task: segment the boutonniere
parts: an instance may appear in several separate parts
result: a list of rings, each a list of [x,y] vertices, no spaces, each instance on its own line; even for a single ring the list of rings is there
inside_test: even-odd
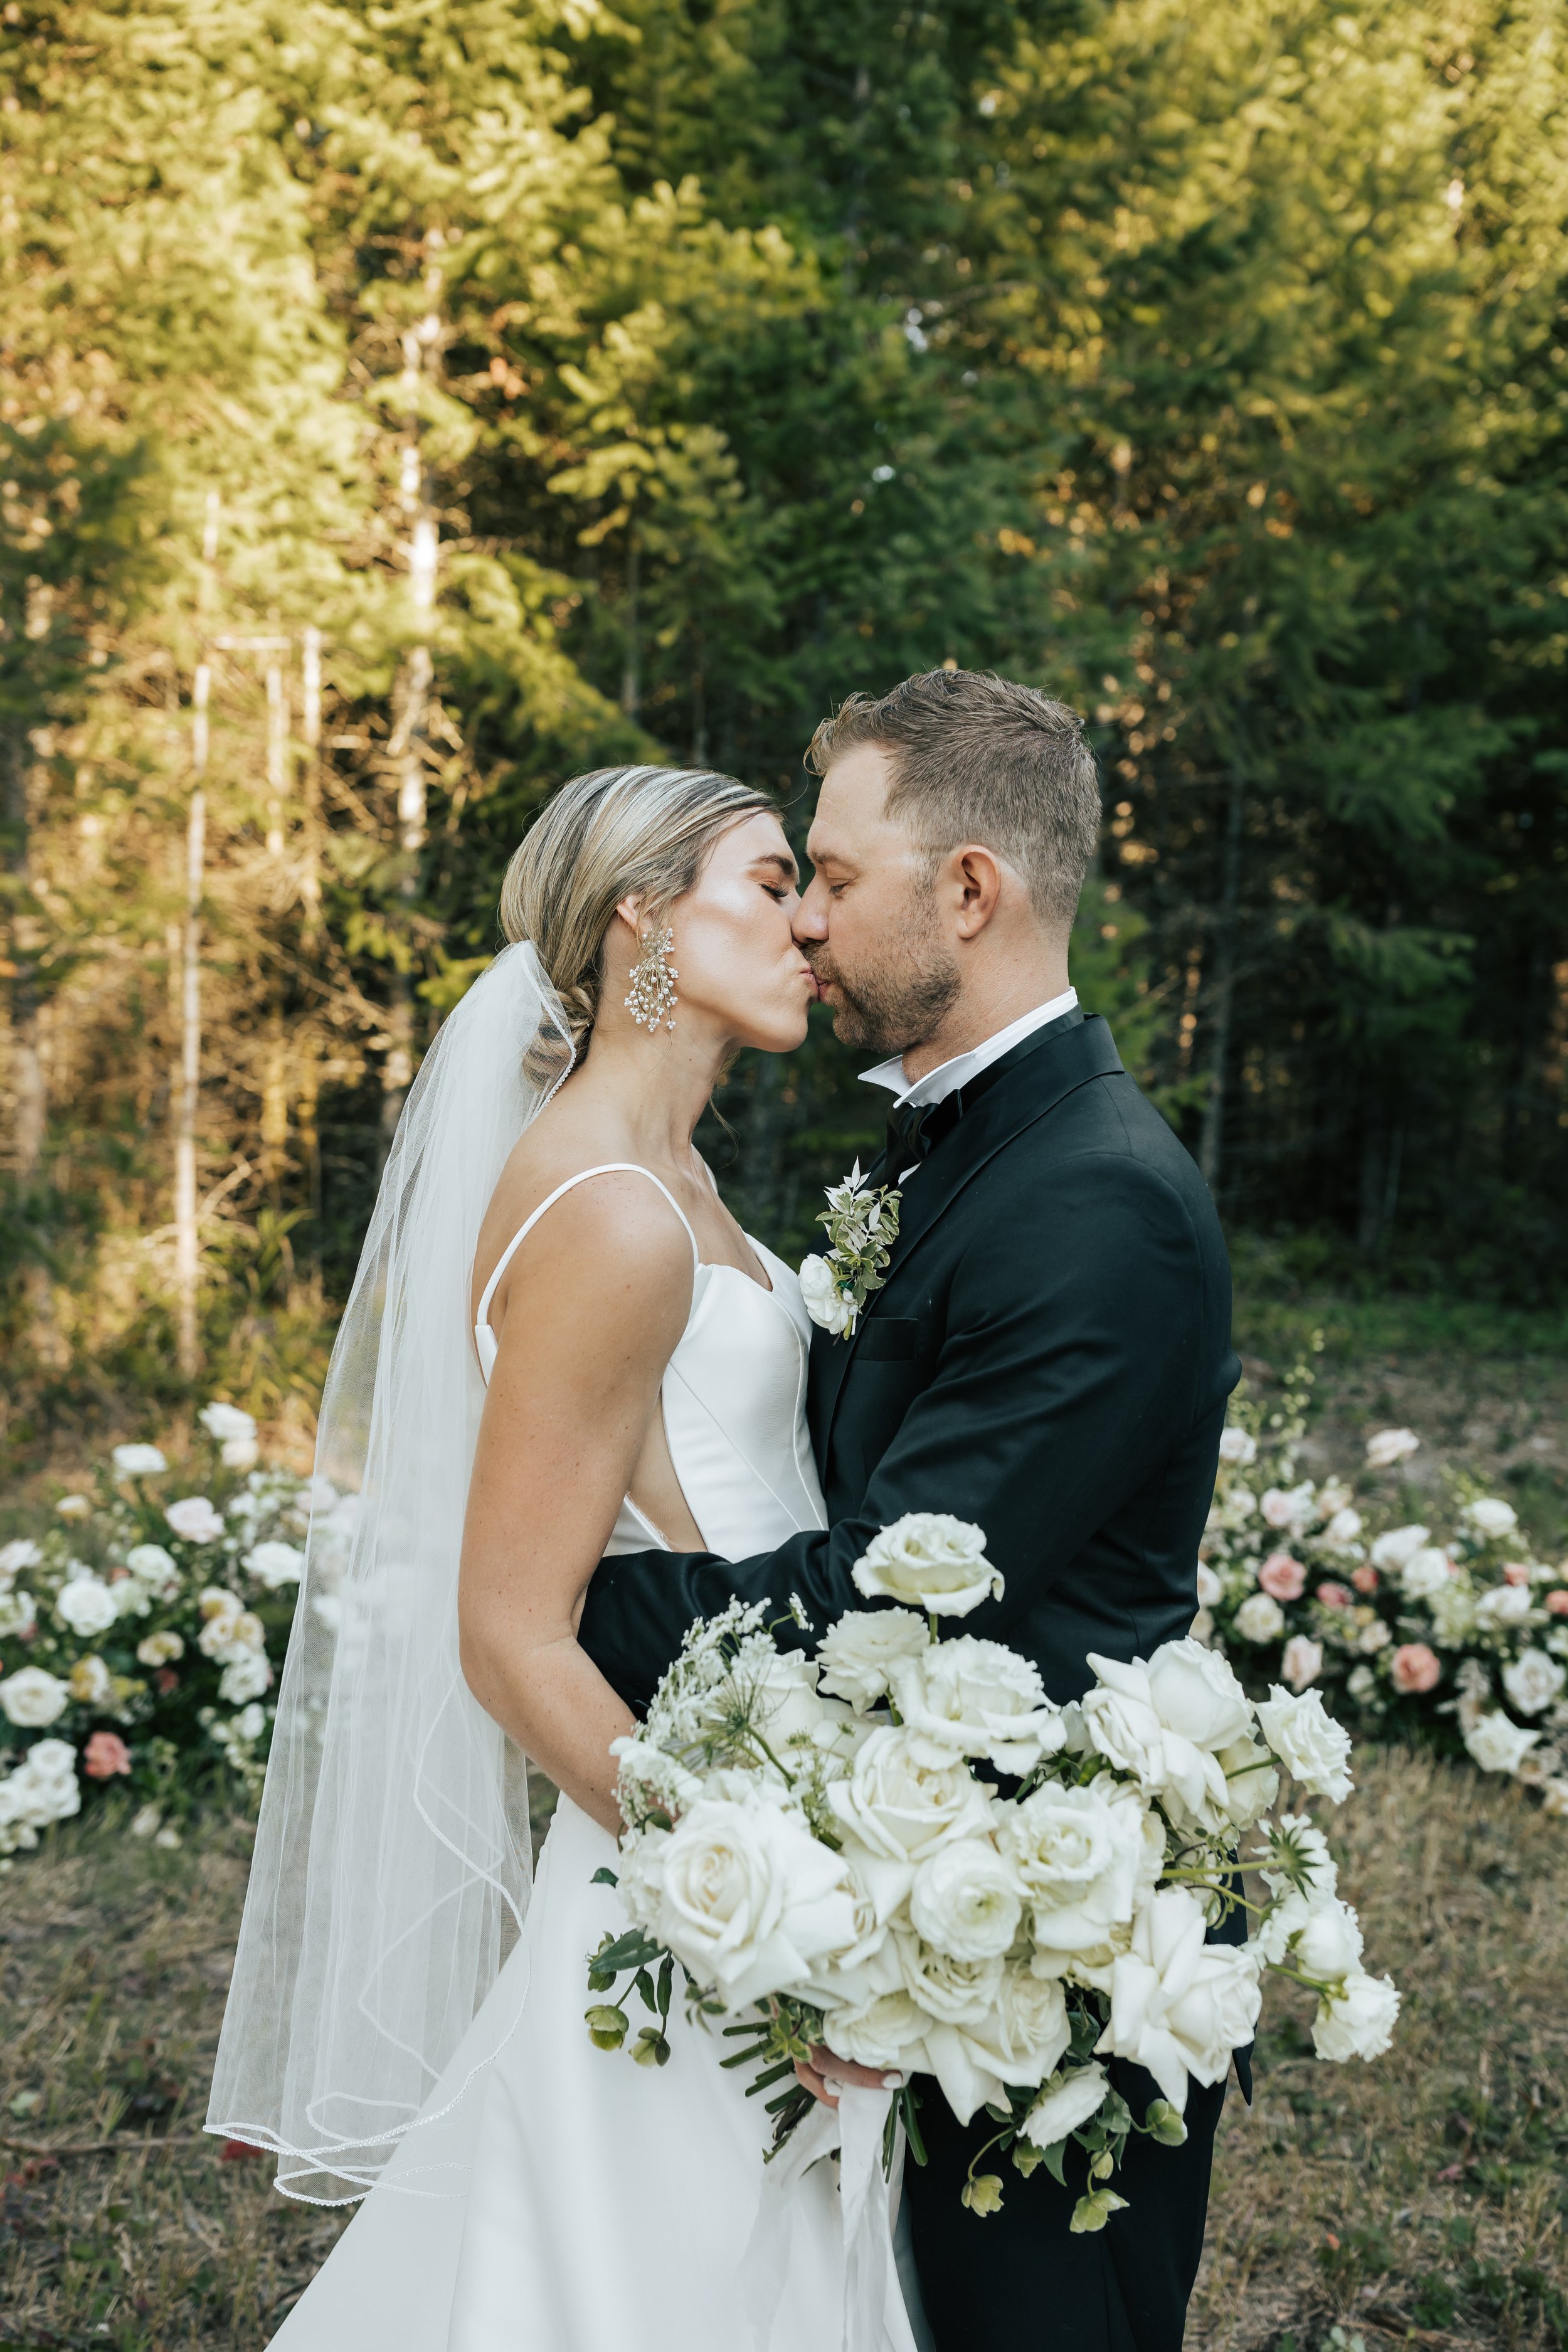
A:
[[[811,1319],[835,1336],[853,1337],[861,1310],[871,1292],[881,1286],[899,1224],[900,1191],[889,1186],[873,1186],[863,1181],[858,1159],[848,1179],[826,1190],[827,1209],[817,1216],[826,1230],[829,1245],[825,1255],[808,1255],[798,1270],[804,1302]]]

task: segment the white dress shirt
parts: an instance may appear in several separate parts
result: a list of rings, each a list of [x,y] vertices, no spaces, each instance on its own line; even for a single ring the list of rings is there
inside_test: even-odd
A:
[[[887,1088],[898,1097],[897,1108],[910,1105],[921,1107],[940,1102],[1036,1031],[1073,1009],[1079,1000],[1072,987],[1014,1021],[973,1048],[947,1059],[911,1085],[907,1080],[901,1056],[896,1055],[859,1076],[863,1082]],[[900,1174],[900,1184],[916,1171],[910,1169]]]

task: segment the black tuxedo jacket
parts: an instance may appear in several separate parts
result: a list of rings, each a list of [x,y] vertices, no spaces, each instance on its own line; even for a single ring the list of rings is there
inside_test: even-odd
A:
[[[651,1552],[605,1559],[590,1585],[578,1638],[614,1686],[640,1712],[695,1616],[715,1613],[735,1594],[784,1605],[797,1591],[818,1633],[862,1601],[850,1570],[876,1531],[910,1511],[943,1511],[983,1526],[1006,1589],[964,1620],[964,1631],[1006,1642],[1035,1660],[1054,1699],[1079,1696],[1090,1682],[1089,1652],[1129,1661],[1188,1631],[1194,1612],[1197,1546],[1211,1498],[1226,1400],[1240,1370],[1231,1348],[1229,1266],[1212,1201],[1189,1155],[1123,1069],[1105,1022],[1073,1011],[1012,1050],[988,1087],[903,1187],[900,1229],[884,1286],[870,1297],[852,1339],[815,1334],[809,1373],[809,1425],[831,1525],[751,1559]]]

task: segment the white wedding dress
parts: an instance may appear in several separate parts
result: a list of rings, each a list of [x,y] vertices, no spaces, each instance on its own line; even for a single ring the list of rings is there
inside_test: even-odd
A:
[[[610,1834],[563,1795],[545,1841],[524,1928],[468,2036],[321,2272],[272,2341],[291,2352],[835,2352],[843,2336],[844,2265],[836,2165],[823,2161],[783,2187],[763,2172],[769,2119],[720,2060],[735,2046],[671,2010],[669,2063],[656,2070],[592,2046],[585,2025],[587,1953],[627,1923],[613,1888],[591,1882],[616,1855]],[[708,1549],[731,1559],[757,1553],[826,1520],[804,1415],[809,1326],[794,1272],[754,1241],[772,1290],[729,1265],[701,1263],[688,1220],[659,1184],[693,1243],[691,1309],[661,1387],[671,1461]],[[482,1299],[475,1339],[487,1380],[496,1354],[487,1314],[496,1281],[516,1248],[569,1183],[543,1202],[508,1248]],[[889,2263],[881,2352],[916,2352],[917,2339]],[[611,1538],[611,1553],[662,1547],[663,1538],[627,1499]],[[898,2257],[911,2307],[919,2303],[906,2245]]]

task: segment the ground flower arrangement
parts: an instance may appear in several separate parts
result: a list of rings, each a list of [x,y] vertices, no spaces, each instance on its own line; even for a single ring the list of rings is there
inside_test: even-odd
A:
[[[1042,2164],[1078,2194],[1072,2229],[1097,2231],[1119,2208],[1117,2163],[1131,2133],[1181,2145],[1190,2082],[1216,2084],[1256,2031],[1265,1972],[1280,1971],[1318,1995],[1312,2039],[1322,2059],[1375,2058],[1388,2046],[1399,2007],[1394,1984],[1363,1967],[1362,1936],[1321,1832],[1303,1811],[1269,1821],[1282,1781],[1338,1806],[1351,1794],[1350,1740],[1313,1689],[1252,1701],[1221,1654],[1188,1637],[1131,1664],[1091,1656],[1094,1683],[1079,1704],[1051,1703],[1032,1664],[1000,1643],[942,1629],[1004,1589],[980,1528],[921,1513],[882,1531],[853,1570],[868,1603],[828,1630],[815,1657],[778,1646],[757,1605],[695,1624],[637,1735],[618,1744],[623,1838],[616,1883],[632,1926],[592,1957],[587,2025],[595,2042],[655,2065],[667,2061],[677,1969],[692,2021],[728,2033],[773,2112],[775,2153],[812,2107],[791,2070],[816,2044],[905,2079],[886,2114],[885,2162],[901,2120],[916,2161],[923,2155],[917,2077],[930,2077],[963,2123],[985,2110],[996,2127],[970,2168],[963,2202],[982,2216],[1003,2202],[1003,2158],[1026,2178]],[[1146,2068],[1160,2094],[1136,2114],[1112,2083],[1111,2060]],[[1237,1860],[1259,1871],[1260,1902],[1243,1895]]]
[[[1199,1560],[1197,1633],[1229,1655],[1250,1686],[1277,1678],[1295,1693],[1321,1685],[1370,1735],[1466,1752],[1481,1770],[1511,1776],[1538,1791],[1549,1811],[1568,1817],[1568,1561],[1553,1566],[1537,1558],[1511,1505],[1453,1471],[1439,1526],[1398,1517],[1398,1467],[1421,1446],[1410,1429],[1381,1429],[1367,1439],[1367,1493],[1298,1475],[1312,1373],[1300,1365],[1272,1413],[1242,1406],[1222,1439],[1219,1477]]]
[[[0,1544],[0,1857],[36,1845],[42,1830],[79,1811],[86,1786],[128,1786],[143,1799],[131,1824],[136,1834],[176,1844],[183,1798],[216,1771],[254,1794],[264,1771],[272,1713],[268,1698],[288,1637],[312,1510],[319,1545],[347,1537],[353,1508],[327,1483],[260,1465],[254,1418],[231,1404],[214,1402],[199,1416],[208,1459],[198,1493],[153,1444],[119,1445],[95,1477],[94,1491],[62,1496],[43,1532]]]

